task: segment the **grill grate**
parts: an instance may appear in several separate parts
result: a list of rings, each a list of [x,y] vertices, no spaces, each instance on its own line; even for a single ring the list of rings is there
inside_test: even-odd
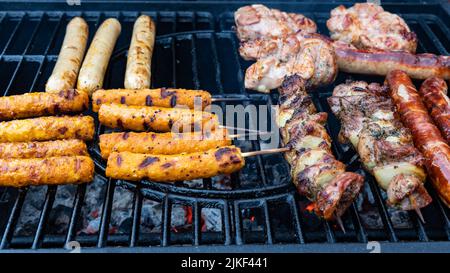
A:
[[[234,245],[240,246],[239,250],[267,251],[269,246],[272,251],[366,251],[367,242],[376,240],[392,251],[408,250],[418,242],[427,243],[429,250],[448,251],[450,244],[450,210],[444,206],[428,183],[434,202],[422,211],[427,223],[422,224],[414,213],[397,213],[386,207],[382,193],[374,180],[367,174],[365,191],[343,216],[346,233],[341,232],[334,224],[319,220],[307,211],[305,198],[298,196],[288,177],[288,166],[281,155],[265,155],[250,159],[242,174],[231,176],[231,190],[218,189],[214,179],[205,179],[199,186],[189,187],[182,183],[172,184],[132,183],[104,178],[104,165],[95,141],[88,146],[96,164],[96,185],[102,185],[95,194],[92,185],[69,186],[73,194],[65,197],[72,203],[64,233],[56,234],[48,230],[62,186],[48,186],[37,199],[36,187],[20,189],[0,188],[0,249],[4,251],[35,249],[61,251],[68,242],[78,241],[85,250],[101,251],[117,246],[129,246],[120,251],[164,251],[182,245],[191,250],[193,246],[201,246],[206,251],[212,247],[217,251],[222,249],[235,251]],[[232,11],[238,4],[205,6],[200,4],[190,6],[173,6],[173,10],[193,10],[181,12],[162,11],[163,6],[127,5],[126,9],[145,10],[162,10],[157,12],[143,12],[152,16],[157,25],[158,37],[154,52],[152,74],[154,87],[168,86],[209,90],[217,97],[236,97],[242,99],[244,106],[249,104],[270,106],[278,101],[277,93],[266,95],[247,90],[243,87],[244,71],[252,63],[241,60],[237,51],[238,43],[231,29],[233,22]],[[34,11],[0,11],[0,71],[0,92],[5,95],[19,94],[24,92],[42,90],[54,66],[67,23],[74,16],[83,16],[89,24],[91,40],[96,28],[105,18],[116,17],[122,24],[122,33],[117,43],[105,80],[105,88],[122,87],[126,61],[126,53],[134,21],[140,13],[133,11],[97,11],[102,7],[87,3],[80,7],[86,10],[66,12],[62,4],[59,9],[48,10],[47,4],[37,5]],[[440,5],[429,5],[429,14],[417,14],[424,9],[414,4],[396,5],[386,5],[386,9],[401,13],[419,37],[419,51],[447,55],[449,50],[450,16]],[[363,172],[353,149],[337,143],[338,121],[330,114],[328,130],[333,139],[333,149],[338,159],[346,163],[350,170]],[[319,4],[311,7],[296,2],[283,8],[303,13],[317,22],[320,32],[327,33],[325,23],[332,5]],[[90,235],[81,231],[87,203],[94,196],[101,201],[98,208],[98,230]],[[120,208],[120,212],[129,215],[130,221],[123,232],[110,233],[120,199],[115,195],[124,191],[131,197],[127,209]],[[160,229],[156,232],[148,232],[143,229],[143,210],[150,200],[157,203],[159,208]],[[16,232],[26,207],[33,201],[39,215],[28,236]],[[203,210],[212,208],[220,211],[220,231],[204,231],[202,221]],[[185,230],[174,230],[174,214],[181,206],[188,207],[192,218],[191,225]],[[326,101],[334,86],[329,86],[312,95],[319,111],[330,112]],[[235,143],[245,151],[263,149],[266,142],[245,140]],[[383,78],[352,75],[341,73],[334,84],[339,84],[349,78],[381,82]],[[109,130],[99,125],[97,135]],[[120,10],[121,6],[111,3],[108,8]],[[146,246],[165,246],[160,248]]]

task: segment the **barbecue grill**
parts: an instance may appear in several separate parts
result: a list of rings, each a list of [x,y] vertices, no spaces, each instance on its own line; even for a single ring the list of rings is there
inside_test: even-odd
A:
[[[280,154],[262,155],[249,159],[241,173],[232,175],[230,179],[207,179],[194,183],[157,184],[146,181],[135,183],[110,179],[104,176],[105,162],[101,159],[97,143],[98,135],[109,129],[98,127],[96,140],[88,145],[96,165],[96,177],[93,183],[75,186],[47,186],[18,189],[0,187],[0,252],[35,251],[68,252],[67,247],[80,246],[82,252],[249,252],[366,252],[379,250],[383,252],[450,252],[450,212],[427,182],[427,188],[435,201],[422,210],[426,223],[422,223],[414,213],[397,211],[387,208],[384,194],[370,175],[363,171],[355,150],[336,141],[340,122],[330,113],[327,128],[333,140],[333,147],[336,157],[347,165],[349,170],[366,175],[366,185],[359,197],[343,216],[345,233],[334,223],[320,220],[310,212],[306,198],[298,195],[289,177],[289,167]],[[122,31],[111,59],[105,81],[105,88],[122,88],[128,48],[134,21],[140,13],[151,15],[156,23],[157,39],[153,56],[152,87],[174,87],[209,90],[215,97],[236,98],[238,103],[270,106],[277,103],[278,93],[264,94],[246,90],[243,83],[245,69],[251,64],[239,57],[237,39],[233,31],[233,11],[248,3],[239,1],[197,1],[151,2],[89,1],[81,0],[81,5],[76,5],[76,1],[54,1],[0,2],[0,91],[4,96],[33,91],[42,91],[55,63],[69,18],[81,15],[89,24],[91,40],[96,28],[105,18],[115,17],[122,23]],[[450,47],[450,3],[409,1],[404,3],[382,3],[386,10],[400,14],[419,37],[418,51],[449,55]],[[341,2],[272,2],[258,1],[275,8],[302,13],[316,22],[321,33],[328,34],[325,24],[331,10]],[[314,102],[320,111],[331,112],[326,100],[335,86],[350,78],[381,83],[384,78],[340,73],[335,83],[312,94]],[[245,151],[263,149],[266,144],[263,140],[240,140],[235,143]],[[153,224],[149,227],[149,207]]]

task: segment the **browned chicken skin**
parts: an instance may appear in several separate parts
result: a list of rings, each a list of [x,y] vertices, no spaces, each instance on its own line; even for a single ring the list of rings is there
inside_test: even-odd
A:
[[[305,84],[309,87],[316,87],[328,84],[334,81],[337,74],[337,65],[332,44],[325,40],[318,37],[307,37],[297,43],[287,44],[279,50],[274,50],[272,56],[269,51],[265,54],[260,53],[261,58],[247,69],[245,76],[245,87],[262,92],[268,92],[272,89],[279,87],[283,81],[285,77],[296,74],[307,80]]]
[[[247,60],[258,60],[247,69],[245,77],[245,87],[262,92],[267,92],[280,86],[286,76],[297,74],[307,81],[307,86],[314,87],[328,84],[334,80],[337,72],[337,66],[332,45],[329,41],[313,35],[317,30],[314,22],[300,14],[290,14],[270,9],[261,5],[253,5],[240,8],[235,14],[235,19],[238,38],[241,40],[240,55]]]
[[[415,53],[417,45],[417,38],[414,32],[411,32],[408,26],[402,18],[395,14],[390,13],[386,11],[379,5],[372,3],[357,3],[348,9],[341,5],[332,10],[330,19],[327,22],[327,26],[330,31],[331,39],[354,45],[357,49],[376,49],[392,51],[403,51],[411,53]]]
[[[259,4],[241,7],[234,14],[238,38],[243,41],[256,39],[262,37],[281,37],[293,32],[315,33],[317,30],[316,24],[310,19],[300,14],[282,12],[276,9],[271,9]]]

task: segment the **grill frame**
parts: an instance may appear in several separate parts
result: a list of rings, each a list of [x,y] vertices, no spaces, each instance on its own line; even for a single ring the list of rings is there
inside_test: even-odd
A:
[[[340,238],[329,222],[321,222],[325,239],[324,243],[307,243],[297,202],[299,198],[291,184],[278,185],[275,189],[266,187],[256,190],[240,190],[224,193],[220,191],[213,195],[210,189],[194,191],[179,187],[145,183],[138,185],[122,181],[108,180],[103,201],[101,222],[97,238],[86,240],[87,246],[82,251],[107,252],[113,251],[130,252],[231,252],[368,252],[367,243],[370,238],[368,231],[364,229],[354,203],[350,208],[348,213],[355,228],[354,234],[359,243],[340,242]],[[172,32],[177,32],[177,21],[190,16],[195,20],[205,18],[211,19],[210,28],[217,31],[229,28],[230,12],[246,3],[240,2],[217,3],[193,2],[186,3],[181,1],[168,4],[158,2],[146,3],[134,2],[125,6],[121,3],[108,3],[107,12],[103,3],[82,3],[82,6],[69,6],[64,3],[0,3],[0,25],[7,15],[20,18],[1,52],[0,61],[7,61],[17,62],[11,81],[6,85],[5,94],[16,91],[12,89],[16,83],[22,63],[37,62],[37,71],[44,70],[48,62],[55,61],[57,56],[48,53],[55,48],[54,42],[64,20],[69,16],[82,15],[89,17],[96,25],[108,16],[123,18],[136,16],[138,13],[132,10],[151,10],[150,15],[160,21],[164,18],[174,18],[174,22]],[[387,242],[379,242],[383,252],[421,251],[440,252],[448,252],[450,248],[450,229],[449,212],[438,199],[434,190],[430,190],[444,221],[447,241],[434,242],[428,238],[426,229],[415,215],[411,215],[417,234],[417,242],[404,242],[399,237],[386,210],[380,189],[372,179],[368,177],[367,181],[379,207],[387,234]],[[34,236],[23,241],[13,239],[13,234],[28,189],[20,189],[8,214],[8,220],[1,232],[0,252],[32,251],[53,252],[67,251],[60,247],[47,247],[52,245],[45,233],[45,227],[55,198],[57,186],[50,186],[47,190]],[[437,17],[450,18],[450,4],[426,4],[435,17],[416,13],[422,10],[416,3],[411,4],[385,3],[386,9],[402,14],[407,21],[418,16],[418,25],[430,41],[436,42],[434,49],[444,54],[448,54],[448,49],[431,30],[427,21]],[[134,221],[129,235],[108,236],[108,232],[115,189],[118,185],[134,191],[134,198],[132,212]],[[270,220],[268,202],[277,198],[286,200],[294,216],[293,222],[297,244],[279,244],[275,242]],[[163,205],[162,226],[161,233],[150,238],[149,242],[159,242],[162,247],[141,247],[139,240],[139,219],[144,197],[161,201]],[[171,205],[179,202],[191,205],[193,210],[192,234],[178,241],[190,241],[192,246],[171,245],[170,216]],[[222,220],[224,224],[223,235],[223,245],[206,245],[201,242],[208,236],[200,231],[200,220],[201,208],[206,206],[223,207]],[[241,221],[241,206],[253,206],[258,205],[264,213],[264,236],[265,244],[246,243]],[[303,13],[320,23],[337,3],[275,3],[269,2],[270,6]],[[60,18],[50,37],[51,41],[40,55],[26,54],[46,15]],[[38,24],[32,32],[30,41],[25,45],[24,54],[6,54],[9,45],[14,42],[13,38],[23,22],[25,18],[40,18]],[[66,243],[75,239],[85,242],[76,236],[77,224],[87,189],[87,185],[79,185],[74,199],[72,215],[65,238],[57,240]],[[277,93],[267,96],[255,93],[248,93],[242,86],[238,94],[226,94],[220,86],[220,68],[216,74],[219,78],[219,94],[214,95],[221,97],[237,97],[254,101],[265,100],[266,105],[277,101]],[[247,64],[237,56],[237,45],[232,32],[225,31],[218,34],[230,37],[235,51],[228,53],[236,55],[240,70],[238,82],[242,83],[243,70]],[[320,90],[312,96],[319,111],[328,111],[321,100],[330,95],[333,86]],[[95,146],[90,145],[90,150],[96,162],[96,172],[103,173],[104,163],[100,164]],[[42,76],[37,72],[28,89],[34,91],[36,86],[42,85]],[[347,157],[350,152],[342,150],[340,145],[333,145],[334,151],[339,159]],[[356,158],[352,156],[345,161],[351,163],[350,169],[357,168]],[[120,57],[125,47],[118,45],[114,55]],[[263,160],[257,159],[258,169],[264,174]],[[334,128],[327,128],[336,141],[336,126],[328,126]],[[379,81],[377,77],[354,76],[356,78]],[[110,248],[109,244],[118,245],[126,244],[129,248]],[[174,39],[172,33],[157,39]],[[444,33],[449,33],[450,27],[443,25]],[[171,12],[167,10],[183,10],[187,12]],[[346,75],[341,75],[337,82],[341,82]],[[259,149],[257,142],[252,144],[254,148]],[[205,34],[217,35],[205,30]],[[91,28],[90,41],[94,32]],[[188,32],[177,35],[190,35]],[[196,29],[196,22],[191,25]],[[21,248],[14,250],[11,246]],[[28,246],[22,249],[21,244]],[[427,47],[420,43],[421,48]]]

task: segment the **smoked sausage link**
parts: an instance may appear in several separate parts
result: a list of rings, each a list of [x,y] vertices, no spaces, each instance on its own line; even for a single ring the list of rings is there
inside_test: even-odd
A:
[[[424,81],[419,90],[423,100],[428,109],[429,113],[436,124],[440,129],[442,134],[447,141],[448,144],[450,144],[450,101],[447,95],[447,84],[443,79],[435,77],[431,77]]]
[[[409,128],[412,134],[414,142],[426,159],[426,166],[433,185],[437,191],[441,199],[445,202],[447,206],[450,206],[450,147],[443,138],[438,128],[433,123],[429,115],[425,106],[422,102],[419,94],[406,73],[400,70],[394,70],[387,75],[386,82],[390,89],[390,95],[394,102],[405,126]]]

